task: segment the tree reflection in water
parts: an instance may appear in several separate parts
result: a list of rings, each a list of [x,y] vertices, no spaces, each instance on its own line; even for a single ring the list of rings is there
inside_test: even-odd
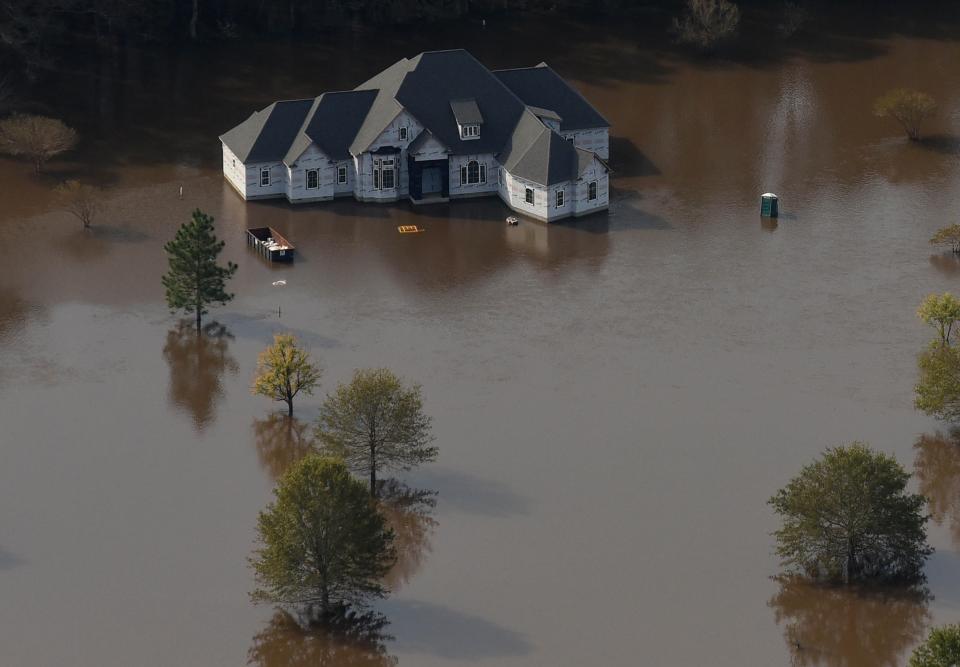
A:
[[[397,658],[388,654],[384,644],[393,638],[383,632],[388,623],[384,616],[372,612],[360,615],[349,612],[337,619],[323,624],[301,624],[290,612],[278,610],[264,629],[253,638],[253,643],[248,652],[248,664],[264,667],[387,667],[399,664]]]
[[[395,534],[394,546],[396,550],[397,560],[385,577],[386,584],[393,592],[408,583],[415,573],[419,570],[431,548],[431,539],[438,522],[433,517],[436,500],[436,491],[412,488],[395,479],[379,481],[378,495],[382,511],[389,525]]]
[[[925,434],[920,436],[914,445],[916,455],[914,463],[915,473],[919,482],[919,492],[927,498],[931,516],[938,525],[942,525],[945,519],[949,519],[949,526],[955,543],[960,543],[960,429],[953,429],[947,434],[938,431],[933,434]]]
[[[256,450],[261,464],[275,482],[293,463],[299,460],[313,449],[312,429],[308,423],[278,412],[264,419],[254,419],[253,426]]]
[[[236,372],[238,368],[236,361],[228,352],[228,340],[234,338],[224,326],[214,322],[205,326],[203,335],[198,336],[191,322],[181,321],[178,326],[168,332],[162,353],[170,368],[170,379],[168,397],[172,405],[190,414],[198,431],[202,431],[213,421],[215,403],[224,395],[221,379],[225,371]]]
[[[896,666],[901,664],[901,655],[921,640],[930,619],[927,604],[931,596],[925,587],[889,588],[880,589],[816,585],[795,577],[779,577],[780,589],[767,604],[774,610],[776,623],[784,625],[784,635],[791,652],[791,664],[798,666],[850,667],[868,665],[875,667]]]

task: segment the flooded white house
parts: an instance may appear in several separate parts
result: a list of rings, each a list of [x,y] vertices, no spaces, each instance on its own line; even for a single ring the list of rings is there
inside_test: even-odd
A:
[[[422,53],[399,61],[351,91],[327,92],[313,99],[274,102],[221,136],[224,177],[245,200],[286,197],[290,202],[316,202],[349,195],[360,201],[385,202],[407,199],[418,204],[497,194],[511,209],[540,220],[551,221],[607,209],[609,201],[609,122],[581,95],[544,62],[534,67],[491,71],[463,49]]]

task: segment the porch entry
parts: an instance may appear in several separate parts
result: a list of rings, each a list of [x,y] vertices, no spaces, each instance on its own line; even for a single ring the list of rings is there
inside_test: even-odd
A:
[[[433,160],[416,160],[414,156],[408,154],[408,170],[410,187],[409,191],[411,200],[415,202],[434,201],[445,201],[449,196],[449,163],[447,159]]]
[[[424,196],[432,194],[438,194],[442,192],[442,169],[438,166],[433,166],[423,169],[422,174],[422,193]]]

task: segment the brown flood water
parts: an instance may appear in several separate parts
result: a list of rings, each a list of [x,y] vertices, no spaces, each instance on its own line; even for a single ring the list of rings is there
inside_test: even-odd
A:
[[[360,32],[303,45],[222,46],[175,56],[132,51],[121,63],[67,64],[60,84],[46,93],[49,109],[82,129],[82,149],[37,180],[26,164],[0,160],[0,642],[0,663],[12,665],[537,665],[899,665],[931,624],[960,621],[960,451],[948,429],[912,409],[915,355],[930,336],[913,313],[927,292],[957,289],[960,266],[927,245],[932,230],[956,220],[960,195],[960,32],[955,25],[891,20],[897,29],[865,35],[824,20],[816,37],[719,61],[691,61],[652,37],[664,21],[655,16],[588,31],[555,19],[385,37]],[[412,211],[408,206],[244,204],[220,179],[218,134],[269,101],[351,86],[403,55],[463,45],[492,67],[549,62],[578,85],[611,121],[615,193],[610,213],[565,225],[502,224],[507,211],[494,199]],[[258,352],[277,331],[293,331],[325,365],[324,392],[359,366],[385,365],[422,384],[441,454],[436,463],[402,477],[412,487],[438,491],[435,508],[395,509],[403,559],[390,579],[397,592],[377,607],[391,620],[383,639],[303,633],[290,617],[248,601],[254,520],[283,468],[307,450],[321,395],[300,400],[292,425],[248,389]],[[933,498],[928,595],[819,589],[778,579],[766,499],[824,446],[865,439],[917,471],[916,485]],[[217,217],[227,257],[239,263],[234,302],[212,313],[219,328],[201,342],[182,332],[162,302],[163,244],[198,205]],[[872,98],[898,84],[934,93],[941,106],[923,145],[910,144],[869,110]],[[84,233],[49,193],[57,178],[93,178],[107,187],[108,208],[93,230]],[[268,267],[244,246],[244,227],[274,225],[302,250],[293,267]],[[776,225],[760,221],[757,197],[768,189],[780,193],[784,213]],[[427,233],[400,237],[398,224],[420,224]]]

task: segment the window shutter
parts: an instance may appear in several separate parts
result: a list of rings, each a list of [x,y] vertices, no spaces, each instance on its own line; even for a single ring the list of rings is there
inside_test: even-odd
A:
[[[460,184],[463,185],[467,183],[467,167],[465,166],[461,166],[460,175]]]
[[[486,183],[486,165],[481,163],[480,168],[480,182],[482,183]]]

